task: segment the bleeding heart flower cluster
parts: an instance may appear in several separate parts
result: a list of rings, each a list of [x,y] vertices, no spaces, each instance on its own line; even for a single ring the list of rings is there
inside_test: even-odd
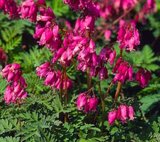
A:
[[[40,41],[38,41],[39,45],[43,45],[44,47],[44,45],[52,51],[52,52],[58,50],[60,48],[61,44],[61,38],[59,32],[60,32],[59,27],[56,23],[55,20],[55,16],[51,8],[44,8],[42,7],[39,9],[40,15],[37,16],[37,23],[35,32],[34,37],[36,39]]]
[[[112,111],[108,113],[108,121],[110,125],[113,125],[115,121],[115,120],[119,120],[123,123],[127,123],[126,122],[127,119],[132,120],[134,120],[134,110],[132,106],[122,105],[120,105],[117,110],[115,109]]]
[[[62,89],[68,89],[72,87],[72,81],[67,77],[69,76],[65,76],[60,70],[56,71],[55,71],[51,68],[51,64],[48,62],[45,63],[41,65],[42,66],[37,67],[36,72],[37,70],[37,75],[42,78],[45,79],[44,84],[47,86],[51,86],[49,87],[55,88],[59,90]]]
[[[122,11],[124,11],[124,12],[130,9],[135,7],[138,1],[136,0],[111,0],[107,1],[109,0],[103,0],[105,1],[101,1],[97,3],[99,11],[100,11],[100,16],[105,19],[109,19],[111,17],[116,14],[118,14]]]
[[[81,9],[83,9],[89,5],[92,0],[75,0],[77,1],[73,0],[63,0],[65,4],[66,3],[67,4],[72,8],[76,10]]]
[[[96,47],[95,43],[91,37],[90,39],[90,35],[94,30],[95,18],[91,16],[85,16],[85,17],[77,19],[74,29],[70,28],[70,31],[65,34],[62,46],[57,52],[55,52],[52,62],[54,63],[58,61],[63,65],[69,66],[71,63],[74,57],[76,57],[78,62],[77,69],[82,71],[84,72],[89,71],[90,76],[96,76],[98,75],[101,80],[104,79],[106,79],[108,76],[108,72],[105,66],[105,64],[108,60],[111,64],[113,64],[116,54],[114,50],[110,49],[111,48],[103,49],[107,53],[103,53],[105,55],[99,55],[96,52]],[[102,54],[102,52],[105,52],[103,50],[101,53]]]
[[[146,16],[155,12],[156,12],[157,8],[156,9],[156,4],[155,0],[146,0],[146,1],[143,7],[137,14],[135,18],[137,21],[144,21],[146,18]]]
[[[18,17],[18,8],[16,2],[13,0],[0,0],[0,10],[3,10],[5,12],[3,13],[8,13],[11,18],[15,18]]]
[[[121,19],[118,33],[118,37],[117,38],[120,45],[120,48],[124,49],[128,51],[132,51],[136,49],[135,48],[140,44],[140,39],[138,29],[137,30],[135,22],[131,21],[132,22],[127,22],[123,20],[122,21]]]
[[[18,16],[23,19],[26,19],[36,24],[35,32],[33,36],[38,42],[39,45],[47,47],[53,54],[52,60],[43,64],[36,69],[37,74],[39,77],[44,79],[44,84],[58,90],[66,91],[72,87],[72,82],[66,74],[66,68],[73,64],[77,65],[77,69],[83,72],[87,72],[88,78],[94,77],[98,76],[100,80],[106,79],[108,76],[108,71],[105,64],[109,63],[113,68],[114,79],[112,80],[113,84],[118,82],[122,84],[128,80],[131,81],[137,81],[141,87],[145,87],[151,78],[151,74],[148,70],[141,68],[135,74],[132,67],[128,62],[123,59],[122,52],[125,50],[130,52],[136,49],[137,46],[140,45],[140,37],[138,29],[136,27],[136,22],[144,18],[146,15],[155,11],[156,5],[154,0],[147,0],[140,12],[133,21],[118,19],[119,25],[118,32],[114,26],[116,22],[111,23],[111,27],[107,25],[110,29],[104,28],[106,40],[111,41],[112,30],[118,33],[117,40],[119,44],[119,49],[121,53],[120,57],[116,58],[116,51],[109,45],[103,47],[99,53],[96,52],[96,40],[94,36],[96,31],[95,26],[95,22],[99,16],[107,23],[106,20],[110,22],[122,14],[122,17],[125,18],[125,14],[133,9],[139,1],[137,0],[105,0],[96,2],[93,0],[63,0],[65,4],[68,4],[73,10],[84,12],[75,22],[75,26],[73,28],[70,23],[66,21],[66,29],[59,26],[55,15],[52,9],[46,6],[45,0],[24,0],[18,7],[14,1],[15,0],[0,0],[0,9],[9,14],[13,18]],[[27,86],[23,77],[21,76],[20,65],[16,64],[9,64],[2,71],[2,76],[10,83],[6,89],[4,98],[6,103],[15,103],[27,97],[27,93],[24,90]],[[80,94],[79,93],[76,103],[77,109],[87,113],[96,111],[98,104],[98,98],[94,95],[90,95],[90,93],[85,92]],[[132,106],[120,105],[117,110],[109,111],[108,118],[109,124],[112,125],[116,120],[120,120],[124,124],[127,119],[134,120],[134,111]],[[55,70],[54,66],[57,62],[63,67],[63,71]]]
[[[115,66],[113,70],[113,73],[117,73],[116,74],[113,80],[114,83],[120,81],[122,83],[123,83],[127,80],[130,80],[131,82],[133,74],[133,70],[131,66],[130,66],[128,62],[125,61],[121,58],[120,57],[117,61]]]
[[[79,93],[76,103],[78,111],[79,110],[81,110],[86,113],[96,111],[98,104],[98,98],[95,97],[97,96],[92,96],[92,97],[88,95],[85,93],[81,93],[80,95]]]
[[[10,64],[5,66],[5,67],[2,71],[1,73],[4,78],[6,79],[9,84],[6,89],[4,95],[4,99],[7,104],[14,103],[21,103],[21,101],[27,97],[27,91],[26,93],[25,89],[27,86],[27,85],[24,78],[22,77],[22,73],[20,69],[20,65],[15,63],[14,64]]]
[[[65,4],[67,4],[73,9],[77,11],[78,10],[80,10],[84,12],[85,14],[90,15],[99,16],[99,11],[98,7],[94,1],[92,0],[63,0]]]
[[[149,81],[150,79],[151,81],[151,72],[148,71],[148,70],[141,68],[140,68],[136,74],[136,79],[139,83],[140,86],[144,88],[145,87],[148,85]]]
[[[32,22],[36,22],[37,15],[38,9],[38,3],[39,5],[38,1],[36,4],[34,1],[35,0],[27,0],[22,2],[20,8],[19,6],[19,10],[20,18],[24,19],[28,19]]]
[[[119,82],[124,83],[128,80],[128,81],[132,81],[137,80],[135,81],[139,82],[139,85],[144,88],[145,87],[148,85],[149,81],[150,79],[151,81],[151,74],[148,70],[141,68],[138,70],[139,71],[135,73],[135,76],[134,74],[132,66],[126,61],[125,61],[121,58],[120,57],[117,61],[115,66],[113,70],[113,73],[115,73],[115,76],[113,80],[113,83]]]

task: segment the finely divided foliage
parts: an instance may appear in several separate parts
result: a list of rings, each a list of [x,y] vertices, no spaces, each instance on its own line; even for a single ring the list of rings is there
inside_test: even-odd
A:
[[[142,90],[141,95],[148,89],[152,90],[156,80],[153,80],[153,86],[149,85],[150,80],[156,75],[150,71],[156,71],[160,67],[155,64],[160,60],[156,59],[151,49],[146,47],[140,51],[141,43],[141,30],[137,27],[141,24],[146,24],[149,15],[157,12],[157,5],[155,0],[148,0],[144,1],[138,0],[69,0],[57,1],[57,3],[61,3],[69,6],[72,11],[76,12],[76,18],[66,20],[62,17],[58,17],[52,8],[48,6],[49,1],[41,0],[25,0],[18,2],[14,0],[0,0],[0,9],[4,14],[9,15],[10,20],[26,20],[20,27],[21,31],[16,33],[23,36],[19,38],[16,45],[12,44],[7,46],[5,45],[13,39],[13,44],[17,35],[11,32],[13,28],[11,27],[2,31],[2,36],[0,42],[0,62],[2,69],[0,67],[0,94],[5,94],[1,102],[0,137],[0,141],[19,142],[23,141],[30,142],[77,141],[83,142],[110,141],[139,141],[144,139],[139,137],[137,132],[135,132],[136,122],[139,118],[140,127],[146,120],[144,113],[139,107],[140,103],[137,96],[128,97],[129,93],[124,91],[128,85],[128,90],[135,87],[139,91],[139,85]],[[30,49],[28,53],[23,53],[27,47],[23,45],[19,55],[14,47],[16,47],[28,39],[24,38],[25,32],[32,34],[31,41],[36,41],[38,48]],[[148,61],[141,59],[144,55],[135,60],[138,54],[144,53],[146,48],[146,56],[150,59],[149,65],[145,65]],[[157,134],[160,129],[155,127],[155,122],[150,122],[153,127],[152,131]],[[152,140],[157,139],[158,136],[149,134],[148,139]],[[126,135],[124,134],[132,129],[134,130],[130,133]],[[34,33],[28,30],[34,28]],[[142,103],[147,100],[140,99]],[[133,134],[136,137],[129,136]],[[143,123],[140,118],[144,119]],[[146,124],[147,129],[149,124]]]

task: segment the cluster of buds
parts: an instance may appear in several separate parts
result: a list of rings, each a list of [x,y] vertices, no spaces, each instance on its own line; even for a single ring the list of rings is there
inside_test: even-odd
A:
[[[97,96],[92,96],[92,97],[86,94],[86,93],[83,93],[79,94],[76,102],[77,108],[77,109],[82,111],[86,113],[96,111],[98,104],[98,98],[95,97]]]
[[[14,103],[20,103],[21,101],[22,100],[26,98],[27,96],[27,91],[26,93],[25,89],[27,86],[27,85],[24,78],[22,77],[22,73],[20,69],[20,65],[15,63],[13,64],[6,65],[4,69],[2,70],[1,75],[6,79],[9,84],[6,89],[4,95],[4,99],[7,104]]]
[[[156,1],[154,0],[146,0],[146,1],[143,7],[137,14],[135,18],[137,21],[143,21],[144,22],[146,18],[146,16],[153,13],[157,11],[156,5]]]
[[[69,76],[65,76],[60,70],[56,71],[55,71],[51,68],[51,64],[48,62],[45,63],[41,65],[42,66],[37,67],[36,72],[37,70],[37,75],[42,78],[45,79],[44,83],[46,86],[50,86],[50,87],[58,89],[58,90],[63,89],[67,89],[71,88],[72,84],[72,81],[67,77]]]
[[[113,125],[115,121],[115,120],[119,120],[123,123],[125,123],[127,119],[132,120],[134,120],[134,110],[132,106],[122,105],[120,105],[117,110],[115,109],[112,111],[108,113],[108,121],[110,125]]]

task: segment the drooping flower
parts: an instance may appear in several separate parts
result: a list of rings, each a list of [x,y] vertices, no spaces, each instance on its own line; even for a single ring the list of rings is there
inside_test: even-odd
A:
[[[130,120],[134,120],[134,110],[132,106],[128,106],[128,116]]]
[[[96,97],[92,97],[88,99],[88,110],[91,111],[96,111],[98,104],[98,99]]]
[[[128,107],[125,105],[120,105],[117,111],[117,119],[121,120],[123,123],[126,122],[126,121],[128,117]]]
[[[121,81],[119,82],[123,83],[127,80],[132,80],[133,73],[133,69],[132,68],[129,64],[129,63],[125,61],[121,58],[120,57],[117,61],[115,66],[113,70],[113,73],[116,73],[114,78],[113,81],[114,83],[118,81]]]
[[[113,125],[115,121],[117,118],[117,110],[114,110],[108,113],[108,121],[110,125]]]
[[[78,110],[82,110],[83,112],[87,113],[91,112],[96,111],[98,104],[98,98],[95,96],[89,96],[89,95],[85,93],[81,93],[77,98],[77,99],[76,103],[77,107]]]
[[[104,36],[105,38],[105,40],[110,41],[111,35],[111,33],[112,35],[111,30],[105,30]]]
[[[17,101],[21,101],[21,100],[26,98],[27,96],[27,91],[26,93],[24,89],[21,85],[20,87],[20,84],[15,82],[11,85],[8,85],[5,91],[4,95],[4,99],[7,105],[8,104],[13,103],[17,103]]]
[[[72,86],[72,82],[67,75],[64,79],[63,74],[60,70],[58,70],[56,71],[51,68],[51,64],[48,62],[47,62],[45,63],[40,66],[36,68],[37,74],[40,77],[44,79],[44,84],[47,86],[51,86],[49,87],[55,88],[59,90],[62,88],[63,89],[70,89]]]
[[[5,78],[7,78],[5,79],[9,82],[17,79],[18,80],[19,79],[21,75],[20,66],[19,64],[13,63],[15,64],[10,64],[5,66],[5,67],[2,71],[2,76]]]
[[[48,20],[49,21],[51,22],[51,20],[55,19],[55,15],[53,11],[50,7],[44,8],[42,7],[39,9],[40,15],[37,15],[37,21],[40,22],[46,22],[46,24]]]
[[[47,62],[43,64],[36,68],[36,72],[39,77],[45,77],[47,73],[51,71],[50,64],[51,63]]]
[[[87,6],[90,2],[92,0],[63,0],[65,4],[68,4],[72,9],[76,10],[80,10],[86,7],[87,7]]]
[[[135,50],[135,49],[140,43],[140,39],[138,29],[137,30],[135,22],[131,21],[130,23],[128,22],[126,22],[122,20],[121,19],[118,33],[118,37],[117,38],[120,45],[120,48],[123,49],[128,50],[126,51],[131,51]]]
[[[36,22],[37,15],[38,9],[38,8],[35,2],[33,1],[35,0],[26,0],[22,2],[20,7],[19,8],[19,13],[21,18],[24,19],[28,19],[32,22]]]
[[[82,110],[83,108],[87,103],[87,97],[85,93],[83,93],[79,94],[79,95],[76,102],[77,108],[78,110]]]
[[[93,31],[94,30],[95,18],[91,16],[86,16],[83,18],[79,18],[76,20],[75,29],[74,27],[74,32],[83,33],[87,30],[88,31]]]
[[[108,72],[106,67],[102,67],[99,72],[99,78],[100,80],[104,80],[104,79],[108,78]]]
[[[54,51],[58,49],[59,49],[61,42],[59,31],[59,27],[58,25],[52,26],[52,23],[51,22],[47,22],[45,26],[42,26],[38,24],[36,28],[35,35],[34,33],[34,38],[40,40],[38,41],[39,45],[44,45],[52,51]]]
[[[144,23],[146,19],[146,16],[153,13],[157,11],[156,2],[155,0],[146,0],[146,1],[143,7],[142,8],[137,14],[135,18],[136,21],[142,21]]]
[[[59,33],[59,29],[60,30],[58,25],[55,20],[55,16],[52,9],[50,7],[46,8],[42,7],[39,9],[39,13],[40,13],[37,17],[37,23],[34,36],[33,37],[38,40],[39,45],[45,46],[51,50],[53,52],[59,49],[61,44],[61,37]]]
[[[5,5],[5,1],[7,0],[0,0],[0,9],[4,9]]]
[[[20,101],[21,103],[21,100],[26,98],[27,96],[27,91],[26,93],[25,89],[27,86],[27,84],[25,80],[22,76],[22,73],[20,69],[20,65],[15,63],[7,65],[6,65],[4,69],[3,69],[1,73],[4,78],[9,82],[9,84],[6,89],[4,95],[4,101],[8,104],[13,103],[17,103],[17,101]]]
[[[145,4],[144,5],[143,10],[145,14],[147,14],[152,13],[156,11],[156,4],[155,0],[147,0]]]
[[[112,48],[106,47],[102,48],[102,49],[99,56],[100,56],[101,60],[108,62],[108,60],[111,65],[115,62],[114,61],[116,56],[116,51],[111,49]]]
[[[144,88],[145,87],[146,87],[151,79],[151,74],[148,70],[141,68],[140,68],[136,74],[136,79],[139,83],[140,86]]]
[[[139,0],[102,0],[104,1],[99,1],[97,2],[98,8],[100,15],[103,19],[107,19],[108,21],[108,19],[116,14],[118,15],[122,12],[124,12],[135,7],[138,1]]]
[[[9,14],[10,18],[17,18],[19,16],[18,13],[18,8],[16,2],[13,0],[0,0],[0,10],[3,10],[4,12]]]
[[[137,4],[138,0],[121,0],[121,6],[123,10],[127,10],[131,8],[132,8]]]
[[[117,108],[119,109],[114,109],[114,110],[109,112],[108,115],[108,121],[110,125],[113,125],[115,121],[115,120],[119,120],[123,123],[126,123],[127,121],[127,119],[132,120],[134,120],[135,116],[134,118],[134,110],[132,106],[128,106],[124,104],[122,104]]]

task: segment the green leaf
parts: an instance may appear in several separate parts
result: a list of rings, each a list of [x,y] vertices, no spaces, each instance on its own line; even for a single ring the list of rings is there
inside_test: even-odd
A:
[[[149,112],[154,106],[156,103],[160,101],[160,94],[154,94],[152,95],[145,96],[141,99],[140,100],[141,104],[142,102],[141,110],[145,113]]]

